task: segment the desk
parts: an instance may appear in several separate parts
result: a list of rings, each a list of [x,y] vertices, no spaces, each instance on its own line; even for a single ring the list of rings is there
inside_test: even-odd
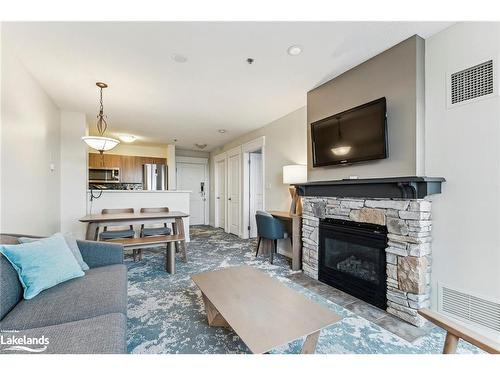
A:
[[[302,228],[302,217],[299,215],[292,215],[286,211],[267,211],[274,217],[284,221],[291,221],[292,225],[292,231],[291,235],[293,244],[292,249],[292,271],[299,271],[302,267]]]
[[[130,213],[108,214],[98,214],[88,215],[78,220],[81,222],[88,223],[86,234],[86,239],[97,241],[98,230],[99,226],[114,225],[118,226],[122,224],[126,225],[163,222],[165,221],[173,221],[173,234],[180,234],[184,235],[184,227],[183,218],[190,216],[185,213],[177,211],[171,211],[169,212],[147,213]]]

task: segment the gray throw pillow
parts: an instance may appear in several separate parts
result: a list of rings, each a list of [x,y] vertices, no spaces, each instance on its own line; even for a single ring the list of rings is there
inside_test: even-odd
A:
[[[75,237],[71,233],[63,234],[65,241],[70,249],[77,262],[83,271],[89,270],[89,266],[84,261],[76,241]],[[20,237],[18,239],[19,243],[26,243],[33,242],[39,240],[38,238]]]

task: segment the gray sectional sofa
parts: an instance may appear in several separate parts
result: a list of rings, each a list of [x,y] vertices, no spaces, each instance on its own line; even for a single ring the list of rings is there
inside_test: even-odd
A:
[[[4,342],[11,337],[46,337],[49,342],[43,353],[69,353],[73,354],[88,353],[126,353],[127,268],[123,263],[123,249],[121,245],[89,241],[78,241],[78,245],[84,260],[90,267],[83,277],[71,280],[44,291],[30,301],[22,299],[23,289],[16,272],[6,258],[0,254],[0,332]],[[12,346],[0,343],[0,353],[27,353],[23,350],[12,350]],[[2,242],[6,243],[6,236],[1,236]],[[18,240],[11,236],[11,243]],[[36,349],[41,345],[34,345]]]

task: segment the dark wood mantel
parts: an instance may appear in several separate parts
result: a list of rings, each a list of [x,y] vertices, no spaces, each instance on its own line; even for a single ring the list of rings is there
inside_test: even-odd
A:
[[[446,180],[441,177],[410,176],[406,177],[374,178],[372,179],[348,179],[329,181],[320,181],[294,185],[298,188],[299,196],[351,197],[356,198],[390,198],[413,199],[422,199],[429,195],[441,193],[441,184]]]

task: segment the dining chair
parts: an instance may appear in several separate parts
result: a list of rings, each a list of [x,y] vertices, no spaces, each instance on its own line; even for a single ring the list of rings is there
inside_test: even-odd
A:
[[[140,236],[141,237],[157,236],[164,235],[170,235],[172,230],[168,227],[166,221],[162,227],[152,227],[148,228],[143,224],[141,225]],[[156,213],[169,212],[169,207],[154,207],[152,208],[141,208],[140,213]]]
[[[101,232],[99,236],[100,240],[104,241],[113,239],[124,238],[133,238],[135,234],[132,224],[131,226],[130,224],[129,229],[108,230],[109,225],[103,227],[103,232]],[[101,214],[111,214],[130,213],[134,213],[134,208],[124,208],[122,209],[102,209]]]
[[[282,221],[274,217],[267,212],[263,211],[257,211],[256,216],[257,232],[258,240],[256,252],[256,258],[258,254],[261,243],[262,238],[263,239],[272,241],[273,245],[270,251],[270,263],[273,264],[273,258],[274,252],[277,252],[277,240],[288,238]]]

